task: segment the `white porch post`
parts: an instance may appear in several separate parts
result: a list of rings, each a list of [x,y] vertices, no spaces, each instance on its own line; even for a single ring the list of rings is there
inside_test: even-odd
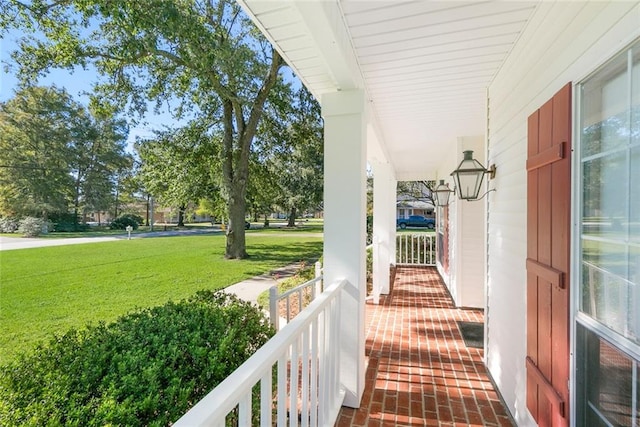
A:
[[[478,308],[485,308],[485,300],[486,256],[487,240],[485,228],[487,219],[486,208],[486,199],[479,201],[471,202],[458,199],[453,207],[455,211],[455,236],[452,242],[452,279],[450,287],[450,291],[455,302],[459,307]],[[486,166],[485,136],[469,136],[467,137],[459,137],[457,147],[458,161],[462,160],[461,156],[464,150],[474,150],[474,158]],[[485,176],[481,193],[485,192],[488,187],[489,176]]]
[[[390,265],[395,263],[395,242],[396,182],[393,170],[390,164],[379,162],[370,162],[374,172],[373,185],[373,283],[374,302],[378,304],[380,294],[388,294],[390,290]]]
[[[366,232],[366,124],[364,96],[362,91],[356,90],[324,94],[321,101],[324,124],[324,282],[329,283],[345,278],[349,284],[344,293],[341,308],[340,380],[346,389],[344,405],[355,408],[359,407],[364,388],[365,368],[365,320],[364,305],[366,293],[365,258]]]

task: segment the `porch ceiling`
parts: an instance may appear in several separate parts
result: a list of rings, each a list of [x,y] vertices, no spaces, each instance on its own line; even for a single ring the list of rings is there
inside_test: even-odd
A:
[[[281,53],[291,68],[318,99],[324,94],[340,90],[363,89],[369,102],[370,114],[368,157],[372,160],[390,161],[399,180],[435,178],[435,171],[459,136],[484,135],[486,126],[486,89],[504,62],[535,9],[537,2],[471,1],[412,1],[336,0],[327,1],[239,0],[247,12]]]

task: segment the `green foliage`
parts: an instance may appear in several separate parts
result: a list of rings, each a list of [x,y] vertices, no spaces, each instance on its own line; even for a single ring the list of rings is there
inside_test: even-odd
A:
[[[18,230],[25,237],[36,237],[40,235],[44,230],[46,223],[47,222],[40,218],[31,217],[27,217],[20,220]]]
[[[140,225],[144,224],[144,219],[138,215],[132,214],[126,214],[117,218],[110,223],[110,228],[113,229],[125,230],[127,226],[131,226],[135,231]]]
[[[159,426],[170,425],[230,374],[274,334],[267,319],[258,308],[225,293],[200,292],[190,299],[130,314],[109,325],[101,324],[82,330],[72,330],[37,348],[34,352],[0,370],[0,424],[33,426],[50,425],[96,425]]]
[[[29,87],[18,91],[12,99],[0,104],[0,156],[2,163],[0,170],[0,211],[6,214],[46,216],[71,210],[77,215],[81,210],[106,210],[110,202],[115,170],[125,166],[128,158],[124,151],[127,128],[123,121],[113,117],[95,116],[83,106],[74,101],[68,93],[55,87]]]
[[[19,226],[19,222],[17,219],[8,217],[3,217],[5,218],[0,218],[0,233],[14,233],[18,230]]]
[[[70,68],[91,64],[106,78],[96,90],[93,107],[101,112],[127,108],[143,114],[149,101],[155,101],[157,107],[167,104],[178,104],[171,110],[176,118],[195,117],[205,121],[211,134],[221,136],[219,154],[222,195],[228,205],[227,215],[230,221],[226,254],[228,258],[246,258],[244,225],[249,159],[255,134],[270,93],[274,87],[286,85],[278,75],[285,62],[255,27],[235,0],[178,0],[156,1],[71,0],[58,2],[37,1],[32,3],[10,2],[3,13],[13,19],[0,19],[0,31],[12,28],[22,31],[20,50],[11,54],[23,82],[34,81],[40,75],[55,67]],[[112,100],[115,105],[104,105],[104,99]]]
[[[53,225],[50,231],[59,232],[73,232],[86,231],[90,228],[88,225],[79,223],[77,215],[70,213],[57,213],[50,216],[49,215],[49,219]]]
[[[218,185],[219,177],[214,171],[219,169],[219,163],[216,158],[220,143],[218,139],[209,135],[205,126],[200,123],[193,121],[188,125],[177,130],[157,132],[153,139],[143,140],[136,142],[135,147],[141,162],[138,172],[138,177],[146,192],[152,195],[164,206],[180,207],[203,200],[209,201],[213,204],[220,198]]]
[[[277,205],[289,213],[289,226],[293,226],[297,212],[317,209],[323,198],[323,127],[319,105],[308,91],[303,86],[295,93],[288,96],[288,102],[270,109],[271,114],[265,117],[258,136],[260,152],[265,171],[261,172],[261,177],[270,176],[270,179],[263,179],[257,183],[250,182],[250,187],[256,187],[258,192],[272,195],[271,204]]]

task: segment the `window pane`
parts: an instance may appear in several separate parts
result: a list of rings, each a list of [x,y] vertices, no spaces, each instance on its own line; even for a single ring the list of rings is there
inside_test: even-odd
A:
[[[631,116],[631,128],[632,144],[640,144],[640,46],[636,46],[633,50],[632,66],[631,99],[632,112]]]
[[[577,425],[596,426],[606,425],[638,427],[637,403],[637,395],[634,397],[634,388],[637,389],[638,383],[637,362],[581,325],[578,325],[578,342],[579,354],[577,362],[577,368],[581,378],[578,384],[578,394]]]
[[[588,157],[592,155],[619,148],[628,142],[629,124],[628,111],[629,113],[628,68],[626,55],[621,55],[609,64],[606,69],[599,73],[581,86],[582,94],[581,116],[582,120],[581,129],[582,127],[581,144],[583,157]]]
[[[582,288],[580,310],[612,329],[635,342],[640,344],[640,329],[638,312],[640,297],[637,283],[633,279],[637,273],[637,267],[631,267],[627,261],[631,258],[638,259],[640,252],[634,249],[629,250],[628,246],[583,239]]]
[[[640,41],[634,47],[623,52],[580,86],[580,162],[582,211],[579,286],[579,310],[599,323],[584,320],[589,329],[578,323],[576,344],[577,396],[576,405],[577,425],[592,426],[623,426],[640,427],[640,394],[638,361],[620,349],[625,348],[636,356],[640,347]]]
[[[631,149],[631,167],[630,171],[629,214],[629,237],[630,241],[640,244],[640,146]]]
[[[583,234],[596,235],[625,240],[627,231],[627,198],[622,196],[628,192],[627,160],[626,151],[614,153],[585,162],[583,166]]]

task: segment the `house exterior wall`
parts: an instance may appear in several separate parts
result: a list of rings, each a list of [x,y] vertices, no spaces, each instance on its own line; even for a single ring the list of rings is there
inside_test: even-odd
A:
[[[538,7],[532,19],[488,90],[488,163],[495,163],[498,171],[493,184],[498,191],[490,193],[488,207],[487,308],[486,312],[487,346],[485,357],[488,368],[518,425],[523,426],[536,425],[526,409],[526,271],[525,267],[526,253],[527,186],[526,181],[527,117],[568,82],[578,82],[640,35],[640,4],[625,2],[570,2],[550,3],[542,2]]]

